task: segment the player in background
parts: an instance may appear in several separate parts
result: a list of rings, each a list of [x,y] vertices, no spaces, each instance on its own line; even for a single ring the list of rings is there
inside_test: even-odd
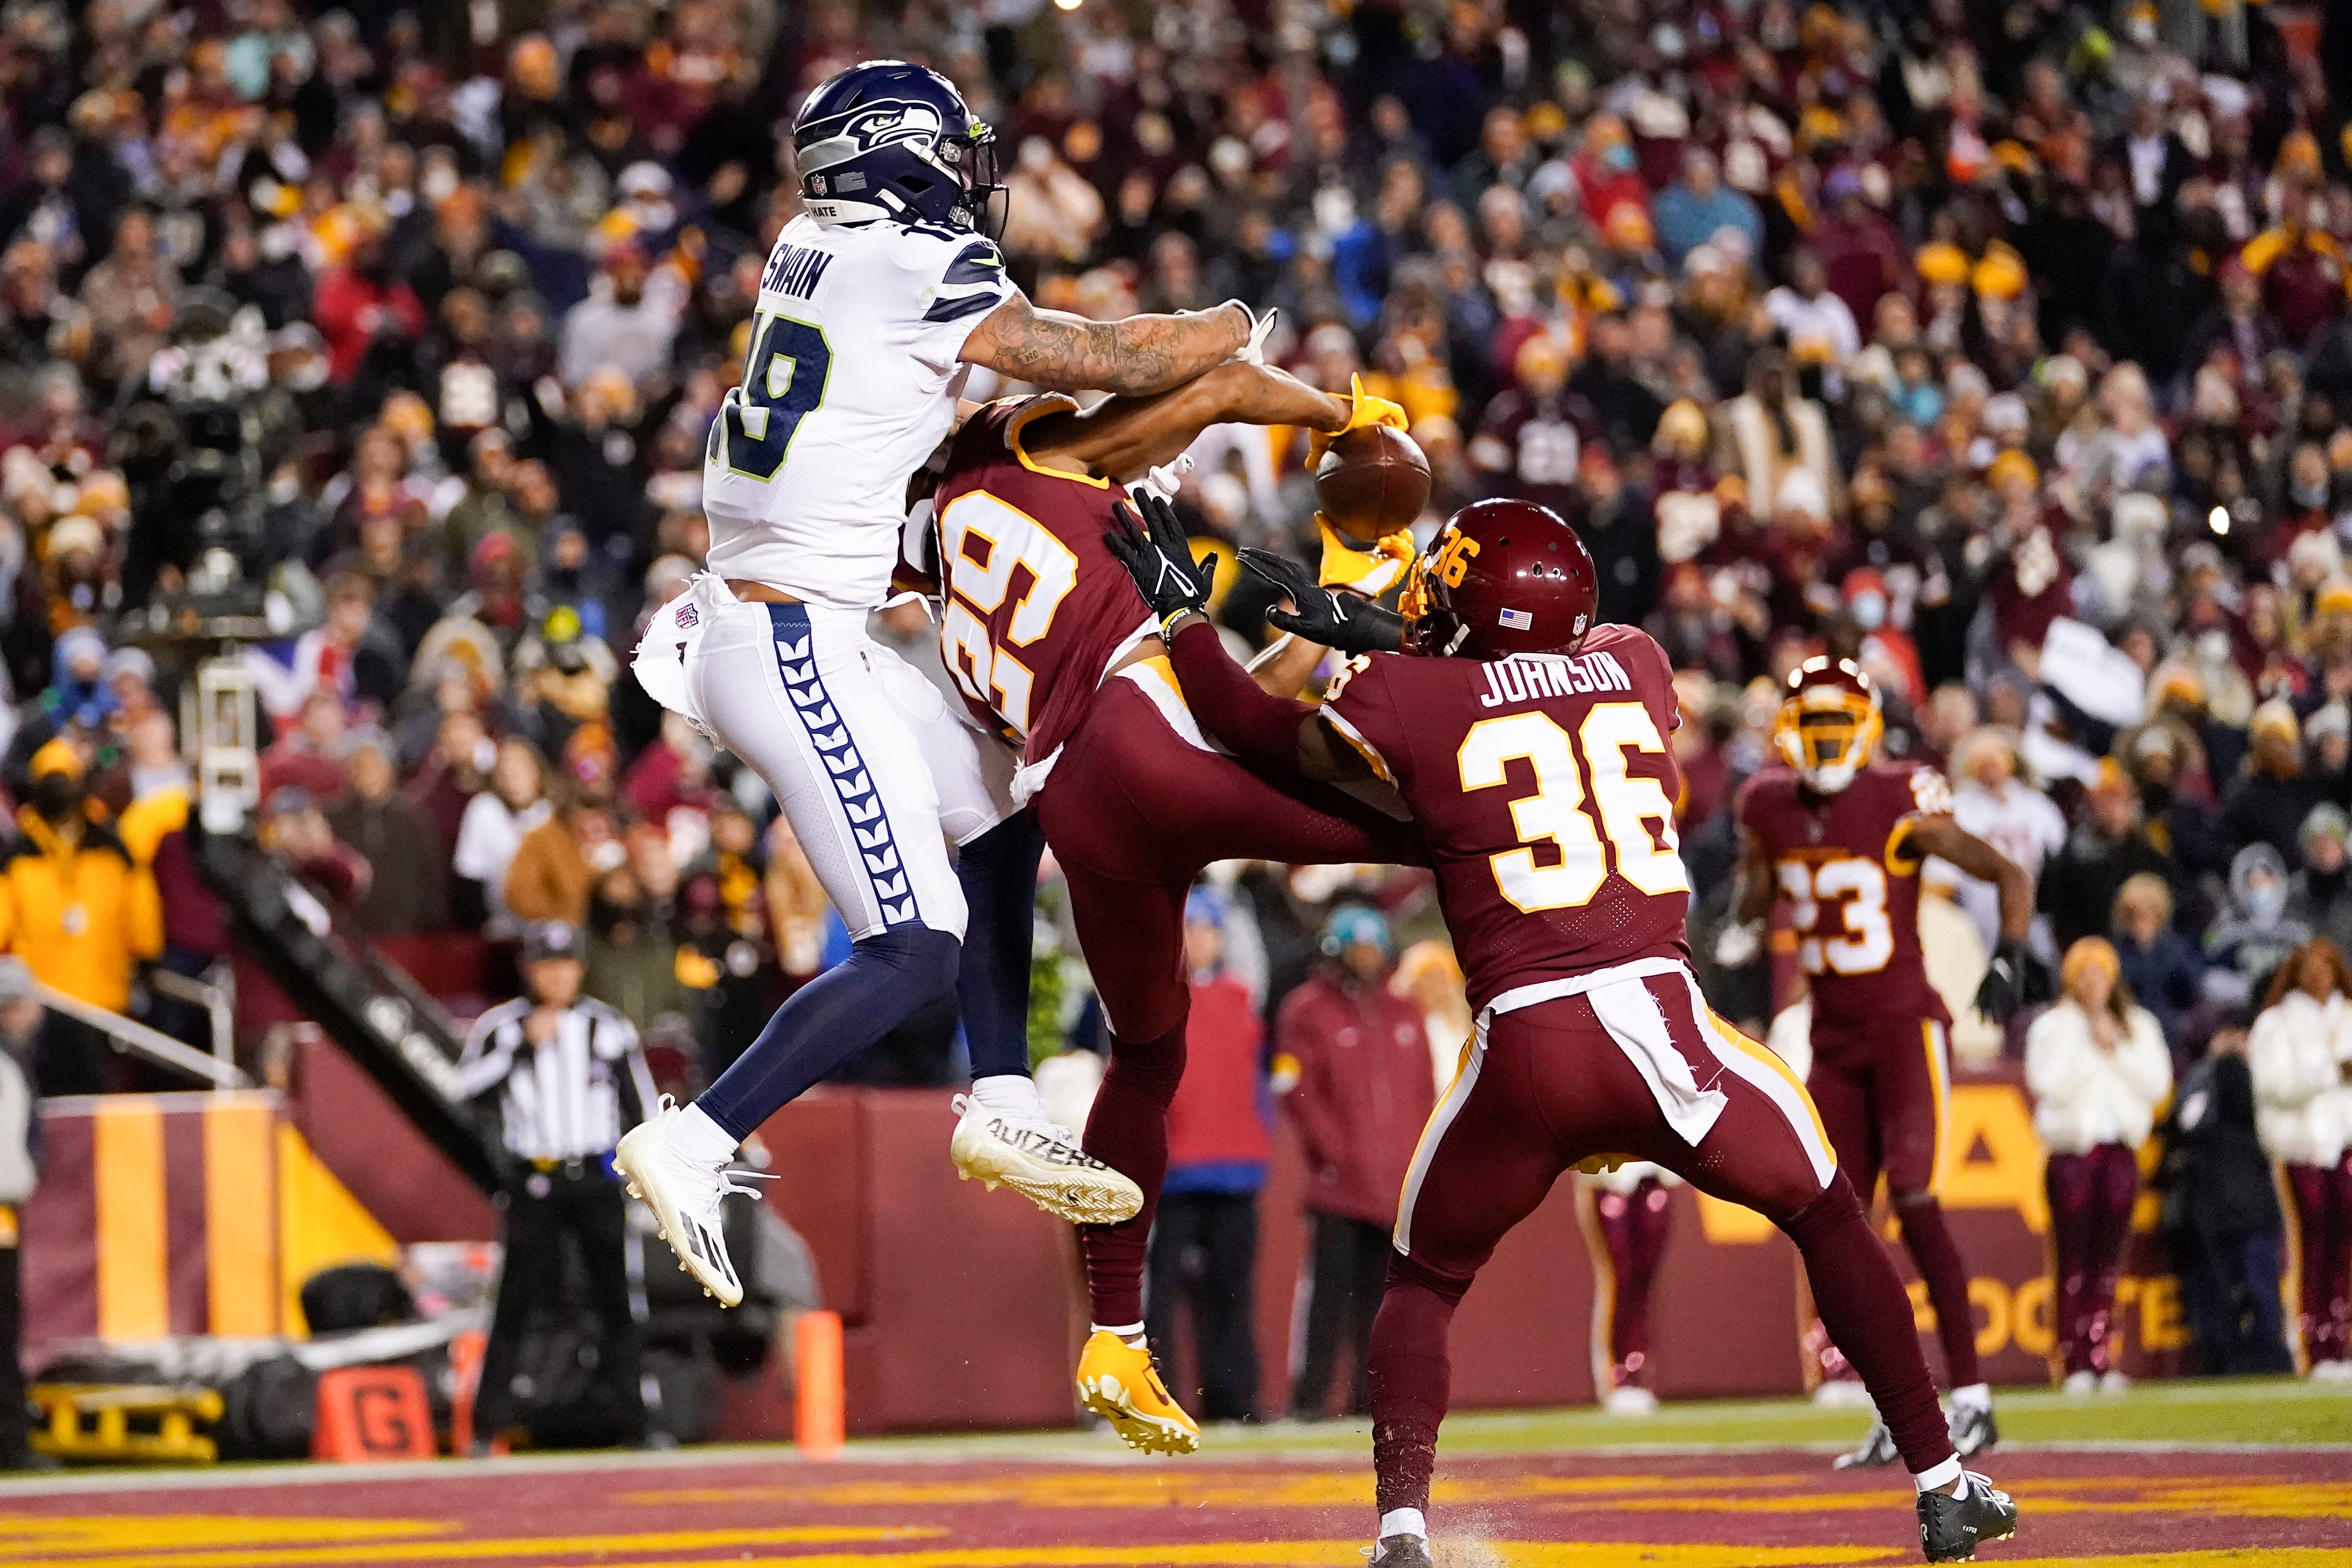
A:
[[[1446,1340],[1453,1311],[1494,1247],[1571,1167],[1622,1159],[1654,1161],[1709,1194],[1766,1213],[1798,1244],[1824,1319],[1834,1324],[1915,1474],[1923,1547],[1930,1561],[1958,1560],[2016,1529],[2014,1506],[1954,1455],[1900,1282],[1800,1084],[1777,1059],[1711,1015],[1689,970],[1685,929],[1690,890],[1673,822],[1679,776],[1668,738],[1678,721],[1670,668],[1660,647],[1637,628],[1591,623],[1598,595],[1592,561],[1568,524],[1531,503],[1489,500],[1463,510],[1417,559],[1400,616],[1339,603],[1294,563],[1244,552],[1295,605],[1268,617],[1282,628],[1364,655],[1319,708],[1268,695],[1232,661],[1202,612],[1205,597],[1174,515],[1147,498],[1148,528],[1116,515],[1116,536],[1171,645],[1172,665],[1206,731],[1250,765],[1390,795],[1417,820],[1436,866],[1440,900],[1477,1019],[1462,1067],[1423,1133],[1400,1202],[1389,1280],[1371,1340],[1378,1568],[1426,1568],[1429,1483],[1450,1381]]]
[[[1926,974],[1918,926],[1921,863],[1937,855],[1999,888],[2002,937],[1976,999],[1980,1012],[2003,1023],[2021,1003],[2033,894],[2023,871],[1953,819],[1948,782],[1931,767],[1872,761],[1884,725],[1875,686],[1853,662],[1814,657],[1791,673],[1773,732],[1784,765],[1764,769],[1745,784],[1734,806],[1743,842],[1730,924],[1718,939],[1717,959],[1731,969],[1754,960],[1773,901],[1785,896],[1811,1001],[1810,1089],[1849,1182],[1867,1203],[1884,1173],[1905,1241],[1936,1313],[1950,1394],[1950,1437],[1964,1458],[1998,1441],[1989,1388],[1979,1374],[1966,1270],[1937,1199],[1949,1082],[1948,1013]],[[1889,1463],[1897,1456],[1883,1420],[1841,1465]]]
[[[1402,420],[1402,411],[1376,397],[1328,395],[1269,367],[1235,363],[1156,398],[1111,398],[1087,412],[1055,395],[992,403],[971,416],[954,438],[936,495],[943,659],[975,715],[1023,748],[1014,797],[1029,803],[1068,885],[1074,924],[1112,1033],[1112,1057],[1086,1129],[1085,1151],[1138,1183],[1142,1205],[1131,1217],[1080,1229],[1094,1322],[1076,1373],[1081,1397],[1136,1447],[1190,1452],[1199,1429],[1158,1378],[1145,1339],[1141,1292],[1147,1244],[1167,1165],[1167,1110],[1183,1071],[1189,1001],[1181,921],[1190,886],[1208,863],[1227,858],[1323,864],[1419,858],[1410,826],[1344,794],[1285,774],[1276,782],[1255,775],[1207,744],[1170,674],[1158,624],[1102,536],[1105,508],[1124,482],[1171,463],[1212,424],[1286,425],[1322,433]],[[1329,546],[1330,570],[1377,594],[1411,557],[1409,535],[1377,552]],[[1301,643],[1276,651],[1258,674],[1273,689],[1295,692],[1325,650]]]
[[[976,1171],[1012,1184],[1064,1218],[1131,1214],[1141,1198],[1132,1183],[1087,1158],[1046,1116],[1027,1077],[1028,897],[1040,851],[1034,824],[1004,801],[1010,760],[977,748],[947,700],[866,635],[866,616],[887,598],[906,520],[908,479],[950,428],[968,365],[1048,387],[1147,394],[1181,384],[1250,344],[1255,322],[1245,306],[1100,323],[1035,310],[1010,282],[993,237],[1003,225],[993,134],[943,76],[905,62],[876,60],[842,71],[809,95],[792,133],[803,210],[780,234],[762,275],[742,382],[727,395],[709,436],[703,489],[711,538],[707,573],[649,628],[636,668],[647,692],[690,718],[766,780],[855,942],[851,958],[795,993],[736,1063],[688,1108],[666,1107],[621,1142],[615,1162],[687,1268],[726,1305],[741,1298],[718,1216],[739,1142],[779,1108],[958,983],[976,1078],[958,1145]],[[990,900],[970,933],[960,875]],[[943,832],[961,848],[951,868]]]

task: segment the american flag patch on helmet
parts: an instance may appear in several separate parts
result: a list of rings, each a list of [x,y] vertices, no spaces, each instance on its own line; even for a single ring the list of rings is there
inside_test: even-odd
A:
[[[1503,626],[1517,629],[1532,629],[1532,616],[1529,612],[1504,607],[1499,613],[1498,619]]]

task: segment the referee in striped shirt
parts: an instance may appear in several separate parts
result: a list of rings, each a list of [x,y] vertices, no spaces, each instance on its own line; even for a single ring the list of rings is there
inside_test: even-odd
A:
[[[496,1436],[514,1417],[516,1375],[524,1333],[535,1308],[560,1304],[564,1279],[562,1236],[571,1233],[585,1266],[590,1304],[604,1329],[597,1366],[622,1414],[625,1443],[642,1437],[645,1415],[640,1386],[639,1327],[632,1309],[625,1251],[625,1198],[609,1163],[622,1132],[644,1120],[656,1097],[636,1034],[623,1014],[580,993],[584,972],[581,934],[567,924],[550,922],[530,928],[522,947],[525,994],[484,1012],[471,1032],[458,1069],[462,1092],[470,1102],[496,1093],[513,1174],[499,1200],[504,1211],[504,1262],[473,1420],[478,1446]]]

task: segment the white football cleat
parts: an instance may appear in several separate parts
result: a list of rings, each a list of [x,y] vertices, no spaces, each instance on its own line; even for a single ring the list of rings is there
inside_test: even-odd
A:
[[[2101,1387],[2099,1374],[2090,1370],[2079,1370],[2067,1375],[2062,1384],[2062,1394],[2070,1398],[2087,1397],[2097,1393]]]
[[[681,1110],[671,1097],[663,1095],[656,1113],[623,1136],[614,1154],[614,1166],[626,1182],[628,1194],[646,1202],[655,1216],[659,1236],[671,1247],[685,1269],[726,1308],[740,1305],[744,1291],[727,1251],[720,1207],[728,1195],[756,1195],[757,1188],[737,1184],[734,1175],[767,1180],[751,1172],[731,1172],[726,1163],[711,1163],[689,1160],[671,1148],[671,1135]]]
[[[1132,1217],[1142,1206],[1141,1189],[1129,1178],[1084,1152],[1073,1132],[1049,1121],[1022,1117],[989,1109],[973,1097],[961,1094],[952,1102],[960,1119],[950,1142],[950,1156],[963,1179],[979,1179],[992,1189],[1001,1183],[1023,1194],[1046,1212],[1073,1224],[1111,1224]]]
[[[1635,1385],[1629,1384],[1613,1387],[1602,1400],[1603,1412],[1612,1416],[1638,1418],[1654,1415],[1659,1410],[1659,1401],[1651,1391]]]

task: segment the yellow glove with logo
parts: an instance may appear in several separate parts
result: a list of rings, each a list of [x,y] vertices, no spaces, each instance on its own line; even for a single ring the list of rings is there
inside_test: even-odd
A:
[[[1310,431],[1307,466],[1311,471],[1318,465],[1323,453],[1332,439],[1349,431],[1374,425],[1385,425],[1401,431],[1408,430],[1409,422],[1402,407],[1394,402],[1369,394],[1362,387],[1360,373],[1352,376],[1350,391],[1351,409],[1348,422],[1337,432]]]
[[[1318,583],[1323,586],[1341,589],[1376,600],[1402,579],[1420,552],[1409,530],[1401,530],[1365,548],[1341,534],[1318,511],[1316,520],[1322,544]]]

